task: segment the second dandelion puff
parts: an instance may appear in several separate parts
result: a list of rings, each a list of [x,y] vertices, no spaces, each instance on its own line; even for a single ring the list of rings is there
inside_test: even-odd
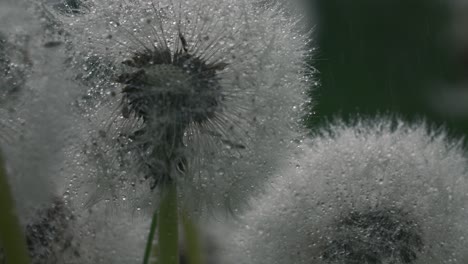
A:
[[[230,258],[231,263],[265,263],[376,264],[390,263],[395,264],[414,264],[467,263],[467,236],[468,216],[466,211],[468,183],[468,173],[466,154],[460,141],[451,141],[444,132],[433,132],[423,123],[412,125],[384,119],[360,120],[350,126],[339,122],[324,129],[308,143],[298,148],[299,156],[291,155],[290,164],[278,173],[267,193],[256,198],[254,208],[242,217],[245,224],[235,233],[229,248],[234,248],[235,253]]]

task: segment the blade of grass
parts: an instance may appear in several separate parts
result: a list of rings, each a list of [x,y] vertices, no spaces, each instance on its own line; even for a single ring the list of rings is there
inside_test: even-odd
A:
[[[149,233],[145,249],[143,264],[149,264],[149,260],[151,255],[151,252],[156,252],[151,249],[153,248],[152,243],[154,239],[155,233],[157,226],[158,215],[156,210],[153,215]]]
[[[6,171],[3,159],[0,153],[0,210],[1,214],[0,221],[0,241],[3,246],[4,253],[6,257],[7,263],[16,264],[26,264],[30,262],[25,239],[15,212],[14,203],[8,182]]]

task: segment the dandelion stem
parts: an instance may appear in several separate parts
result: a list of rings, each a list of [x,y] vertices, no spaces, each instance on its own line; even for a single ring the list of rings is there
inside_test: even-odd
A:
[[[161,201],[159,209],[159,220],[158,218],[159,227],[158,231],[159,263],[164,264],[179,264],[178,239],[178,215],[177,192],[177,188],[176,183],[172,182],[167,184],[167,188],[163,188]]]
[[[145,249],[143,264],[149,264],[149,260],[151,255],[152,249],[153,248],[152,243],[154,239],[156,229],[157,225],[158,215],[156,210],[153,215],[149,233]]]
[[[202,258],[200,243],[199,233],[196,226],[186,213],[183,213],[182,218],[182,224],[184,229],[184,233],[186,244],[186,251],[189,264],[199,264],[203,263]]]
[[[13,264],[26,264],[30,262],[25,239],[18,220],[14,210],[14,203],[8,182],[5,168],[2,156],[0,154],[0,210],[1,214],[0,221],[0,243],[3,247],[7,262]]]

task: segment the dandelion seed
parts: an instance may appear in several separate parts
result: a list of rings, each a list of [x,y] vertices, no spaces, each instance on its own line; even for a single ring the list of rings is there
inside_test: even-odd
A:
[[[468,259],[466,235],[468,222],[467,207],[468,173],[467,160],[460,141],[450,141],[443,132],[430,132],[425,124],[411,126],[398,121],[392,122],[385,120],[360,121],[353,125],[335,124],[306,144],[290,160],[290,165],[279,174],[266,194],[256,199],[256,206],[242,218],[249,227],[234,235],[234,243],[241,243],[241,248],[232,257],[232,263],[402,263],[466,263]]]
[[[100,128],[101,132],[87,149],[87,155],[95,155],[101,175],[96,175],[103,189],[91,199],[97,201],[120,196],[124,193],[141,194],[142,186],[149,190],[173,181],[177,182],[188,208],[200,208],[211,202],[211,207],[238,207],[246,194],[257,190],[272,169],[282,150],[287,148],[297,136],[297,125],[310,71],[305,62],[307,55],[307,34],[302,34],[297,23],[283,15],[280,8],[261,6],[246,0],[226,1],[86,1],[88,11],[75,15],[53,13],[56,20],[61,23],[70,36],[69,41],[76,51],[73,59],[78,67],[94,58],[98,62],[94,65],[85,64],[85,77],[94,76],[93,86],[88,92],[89,97],[79,103],[85,111]],[[111,78],[102,75],[102,71],[112,72]],[[145,199],[141,197],[127,200]],[[143,196],[148,197],[147,190]]]

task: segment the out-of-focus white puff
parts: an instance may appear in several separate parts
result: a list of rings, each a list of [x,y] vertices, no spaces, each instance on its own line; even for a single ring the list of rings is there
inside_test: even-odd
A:
[[[254,208],[243,216],[241,231],[236,232],[229,250],[234,249],[228,259],[234,263],[293,263],[297,264],[306,263],[455,263],[460,264],[468,262],[468,176],[468,160],[465,155],[460,141],[451,141],[443,131],[432,132],[424,122],[413,125],[382,119],[383,120],[360,121],[350,126],[337,122],[311,140],[304,143],[290,159],[289,165],[280,172],[266,194],[256,199]]]

